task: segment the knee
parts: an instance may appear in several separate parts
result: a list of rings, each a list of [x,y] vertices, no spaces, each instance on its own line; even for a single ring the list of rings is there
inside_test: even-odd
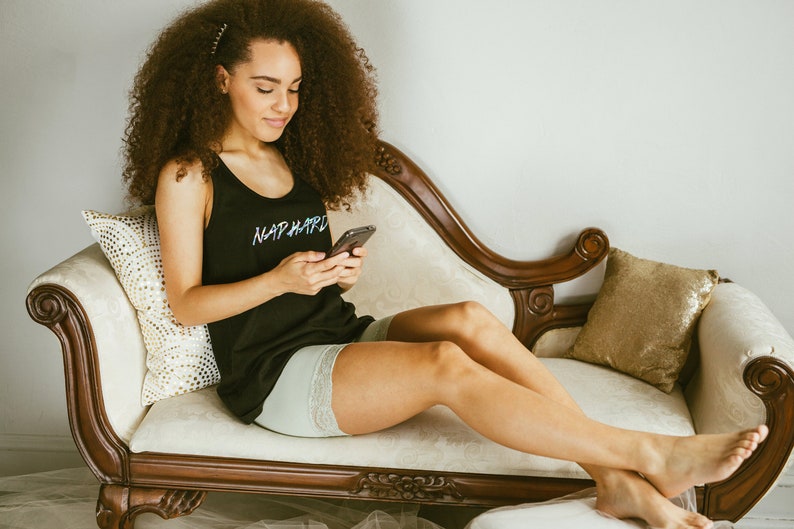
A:
[[[466,333],[470,335],[479,336],[491,329],[498,327],[503,327],[503,324],[495,317],[492,312],[480,303],[475,301],[465,301],[453,305],[454,317],[461,332]]]
[[[431,378],[436,387],[446,389],[453,388],[462,381],[469,380],[470,375],[480,366],[471,358],[456,344],[450,341],[440,341],[428,344],[431,350],[428,358],[431,364],[430,373],[432,373]]]

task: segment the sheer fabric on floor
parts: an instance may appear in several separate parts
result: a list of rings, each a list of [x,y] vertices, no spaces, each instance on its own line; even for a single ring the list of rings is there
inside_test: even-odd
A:
[[[136,519],[135,529],[464,529],[512,529],[522,527],[537,529],[643,529],[647,527],[636,522],[608,518],[595,511],[595,489],[588,490],[548,502],[507,507],[483,512],[469,521],[477,512],[461,515],[466,509],[431,509],[433,521],[421,516],[418,505],[347,500],[341,501],[226,493],[210,493],[202,505],[192,515],[165,521],[153,514],[143,514]],[[56,527],[60,529],[83,529],[96,527],[95,512],[98,490],[97,481],[87,469],[79,468],[0,478],[0,529],[40,529],[46,527]],[[690,491],[672,501],[685,508],[694,510],[694,492]],[[729,529],[734,525],[720,521],[714,528]]]

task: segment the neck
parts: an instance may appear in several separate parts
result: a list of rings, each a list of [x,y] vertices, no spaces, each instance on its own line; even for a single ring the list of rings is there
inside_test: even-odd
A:
[[[227,134],[221,143],[223,153],[233,154],[237,156],[248,158],[251,161],[259,161],[276,156],[280,157],[280,153],[274,144],[263,142],[254,138],[244,139]]]

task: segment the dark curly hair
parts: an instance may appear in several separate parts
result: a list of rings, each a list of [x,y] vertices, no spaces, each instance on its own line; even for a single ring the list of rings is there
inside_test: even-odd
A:
[[[153,203],[159,172],[166,163],[175,159],[180,163],[179,178],[185,175],[189,164],[201,162],[205,179],[217,165],[216,153],[221,151],[220,142],[231,118],[231,107],[227,97],[220,93],[216,80],[216,65],[221,64],[230,72],[238,65],[250,60],[250,42],[257,39],[291,43],[300,57],[302,72],[299,109],[276,144],[292,171],[320,192],[327,207],[338,210],[354,192],[365,189],[367,172],[375,152],[377,137],[376,87],[373,68],[337,13],[324,3],[314,0],[215,0],[183,14],[164,30],[152,47],[136,77],[130,96],[130,116],[124,140],[125,165],[123,175],[131,201],[144,204]],[[226,28],[218,41],[219,32],[225,24]]]

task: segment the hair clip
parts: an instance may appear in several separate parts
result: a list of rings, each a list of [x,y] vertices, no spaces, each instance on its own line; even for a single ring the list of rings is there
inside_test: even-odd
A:
[[[225,22],[220,28],[217,34],[211,49],[211,55],[214,56],[221,38],[227,28],[227,24]]]

